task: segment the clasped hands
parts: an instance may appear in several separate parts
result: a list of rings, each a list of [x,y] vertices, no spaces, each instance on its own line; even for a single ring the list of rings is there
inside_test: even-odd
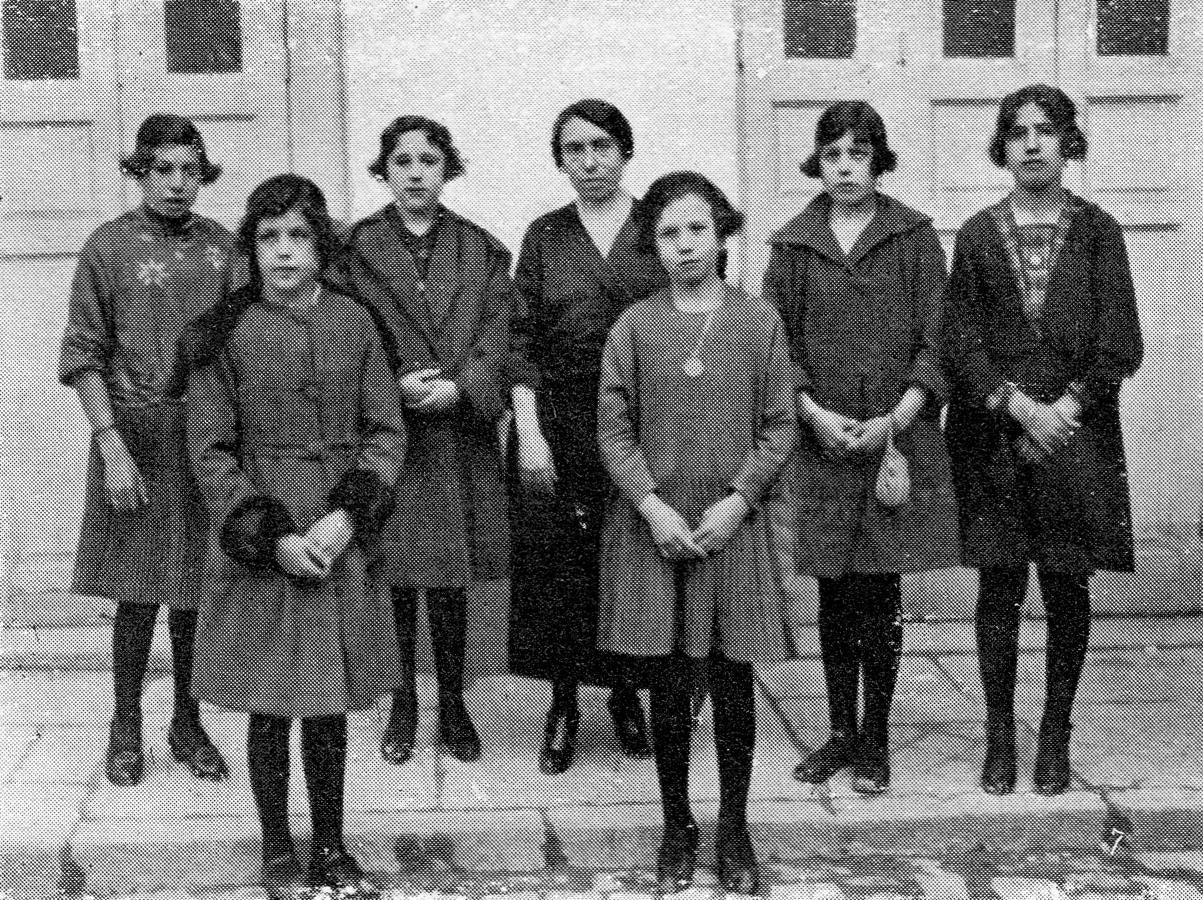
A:
[[[276,561],[285,572],[295,577],[313,580],[321,580],[328,576],[335,562],[347,548],[354,535],[353,524],[346,510],[339,508],[318,519],[305,533],[292,533],[279,538],[276,547]]]
[[[879,416],[861,421],[813,404],[808,417],[813,431],[823,453],[829,457],[839,459],[847,456],[872,454],[884,446],[890,434],[892,424],[890,415]]]
[[[1042,462],[1064,447],[1068,445],[1081,424],[1081,406],[1075,397],[1068,392],[1052,404],[1039,403],[1021,391],[1014,391],[1008,400],[1007,409],[1011,416],[1023,426],[1025,432],[1016,443],[1017,451],[1030,462]]]
[[[398,388],[403,402],[407,409],[417,412],[442,412],[456,405],[460,399],[460,391],[455,382],[441,377],[442,369],[430,368],[410,372],[398,380]]]
[[[740,493],[732,493],[705,509],[697,528],[692,529],[677,511],[655,494],[650,494],[637,506],[651,532],[657,550],[666,560],[677,561],[707,557],[721,549],[733,535],[751,510],[747,501]]]

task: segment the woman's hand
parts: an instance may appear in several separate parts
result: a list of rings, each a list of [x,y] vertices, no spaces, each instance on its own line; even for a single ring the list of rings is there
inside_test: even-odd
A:
[[[1015,391],[1008,402],[1008,409],[1011,414],[1023,427],[1037,449],[1046,457],[1051,455],[1069,443],[1079,424],[1076,420],[1068,420],[1054,406],[1037,402],[1020,391]]]
[[[282,536],[276,543],[276,559],[281,568],[291,576],[312,580],[320,580],[325,578],[329,571],[329,567],[319,549],[313,546],[308,537],[297,533]]]
[[[519,429],[517,433],[517,459],[520,478],[524,487],[529,490],[549,494],[554,492],[557,476],[553,455],[541,429],[537,425],[532,428]]]
[[[97,445],[101,456],[106,497],[110,505],[119,511],[133,512],[149,504],[148,495],[143,478],[119,433],[111,426],[97,433]]]
[[[415,412],[431,412],[436,413],[443,412],[458,404],[461,398],[459,387],[453,381],[435,377],[426,382],[429,390],[425,398],[408,406]]]
[[[326,569],[331,568],[333,564],[346,550],[354,535],[354,528],[349,515],[345,509],[339,508],[327,514],[312,524],[304,536],[309,545],[324,560]]]
[[[856,454],[872,455],[884,447],[892,427],[891,416],[887,415],[872,418],[859,423],[852,433],[848,446],[849,453]]]
[[[745,518],[750,510],[749,504],[742,494],[736,492],[713,504],[705,510],[698,526],[692,534],[695,543],[708,555],[718,551],[729,541]]]
[[[430,368],[411,372],[401,378],[398,382],[398,387],[402,401],[408,408],[413,408],[421,402],[427,399],[431,391],[430,381],[441,375],[441,369],[435,368]]]
[[[862,424],[855,420],[812,403],[808,415],[808,421],[821,449],[826,455],[836,458],[841,458],[849,452],[856,430]]]
[[[658,551],[667,559],[677,561],[706,556],[706,552],[694,541],[693,532],[680,514],[655,494],[649,494],[639,505],[639,510],[649,528]]]

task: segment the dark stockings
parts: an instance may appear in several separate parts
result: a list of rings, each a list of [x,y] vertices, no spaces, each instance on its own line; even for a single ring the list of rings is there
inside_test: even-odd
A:
[[[288,823],[289,739],[292,719],[285,717],[251,714],[248,732],[248,760],[250,780],[263,832],[263,856],[265,861],[295,852]],[[303,765],[309,794],[315,854],[319,849],[341,849],[346,739],[346,718],[343,714],[301,719],[301,744]]]
[[[440,700],[458,702],[462,698],[463,690],[466,620],[466,592],[462,589],[430,589],[427,593],[427,605],[431,631],[433,652],[439,686]]]
[[[1020,616],[1027,588],[1028,573],[1025,569],[982,569],[977,615],[977,636],[983,688],[987,705],[989,724],[1005,725],[1013,722]],[[1084,574],[1039,571],[1038,575],[1047,618],[1047,695],[1043,721],[1050,726],[1063,727],[1068,725],[1089,639],[1090,622],[1088,576]]]
[[[115,705],[114,719],[128,722],[139,718],[142,693],[159,607],[153,604],[119,603],[114,622],[112,651],[113,657]],[[191,693],[196,612],[192,610],[169,609],[169,623],[173,660],[173,678],[176,719],[185,723],[197,721],[196,706]]]
[[[858,733],[857,703],[860,672],[864,673],[865,695],[863,723],[859,731],[882,745],[888,744],[888,719],[896,683],[902,639],[900,608],[900,577],[895,574],[863,574],[851,573],[837,579],[819,579],[820,606],[818,620],[822,655],[828,691],[832,729],[850,734]]]
[[[406,716],[411,723],[416,715],[415,650],[416,610],[416,592],[408,589],[394,589],[393,595],[395,627],[399,650],[400,686],[394,693],[394,701],[392,716],[394,724]]]

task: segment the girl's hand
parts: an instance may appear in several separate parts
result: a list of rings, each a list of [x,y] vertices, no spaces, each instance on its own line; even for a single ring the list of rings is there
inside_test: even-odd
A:
[[[730,539],[748,514],[750,508],[744,496],[736,492],[731,494],[707,508],[692,536],[696,544],[708,555],[720,550]]]
[[[683,518],[671,507],[655,494],[650,494],[639,504],[639,510],[649,528],[658,551],[667,559],[676,561],[703,557],[707,554],[694,540],[693,532]]]
[[[1008,410],[1020,423],[1036,447],[1046,458],[1069,443],[1078,426],[1077,420],[1067,421],[1054,406],[1036,402],[1021,392],[1015,391],[1008,402]]]
[[[848,417],[814,404],[809,415],[809,423],[823,453],[839,459],[848,453],[856,431],[861,423]]]
[[[97,434],[97,446],[101,455],[106,498],[110,505],[119,511],[133,512],[147,505],[149,501],[144,481],[123,440],[115,428],[108,427]]]
[[[517,459],[520,478],[524,487],[529,490],[549,494],[554,493],[557,476],[554,460],[547,441],[538,425],[530,429],[520,429],[517,433]]]
[[[853,432],[848,447],[849,453],[870,455],[883,448],[891,429],[891,417],[887,415],[875,417],[859,423]]]
[[[303,537],[309,544],[325,561],[325,568],[329,569],[337,558],[345,552],[354,535],[354,527],[346,510],[339,508],[327,514],[312,524]]]
[[[281,568],[291,576],[312,580],[320,580],[325,578],[329,571],[329,567],[318,549],[314,547],[307,537],[293,532],[282,537],[277,541],[276,552],[276,559]]]
[[[427,382],[429,390],[425,398],[408,406],[416,412],[442,412],[455,406],[460,401],[460,391],[458,386],[452,381],[440,378],[433,378]]]
[[[430,381],[441,375],[441,369],[435,368],[414,371],[402,377],[398,382],[398,387],[402,400],[407,407],[411,408],[427,398],[431,390]]]

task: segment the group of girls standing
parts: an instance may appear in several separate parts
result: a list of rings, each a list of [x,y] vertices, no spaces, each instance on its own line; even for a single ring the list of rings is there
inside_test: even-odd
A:
[[[977,632],[988,711],[984,789],[1000,794],[1015,789],[1014,692],[1018,626],[1030,562],[1036,562],[1049,623],[1048,692],[1033,778],[1036,791],[1053,794],[1069,787],[1069,716],[1089,634],[1088,576],[1097,568],[1130,569],[1133,561],[1117,389],[1140,363],[1141,339],[1122,234],[1114,219],[1062,187],[1064,163],[1086,152],[1071,100],[1039,84],[1005,98],[989,155],[1016,180],[1008,197],[969,220],[958,236],[950,279],[932,220],[878,191],[879,178],[896,165],[881,117],[865,102],[838,102],[823,113],[803,172],[822,181],[820,196],[775,235],[761,300],[725,283],[725,241],[742,228],[742,216],[704,176],[682,171],[659,178],[640,201],[622,187],[635,139],[623,113],[600,99],[573,103],[552,124],[551,153],[577,198],[530,225],[511,281],[509,253],[493,236],[440,204],[441,189],[464,168],[448,129],[424,116],[402,116],[385,128],[371,169],[394,199],[340,236],[316,185],[294,174],[271,178],[253,191],[237,236],[191,211],[200,187],[219,175],[192,123],[175,116],[150,116],[122,167],[142,185],[143,207],[99,228],[82,251],[59,374],[76,389],[95,432],[75,590],[116,599],[113,652],[116,702],[105,771],[119,785],[142,778],[140,691],[158,605],[170,606],[176,709],[168,736],[173,754],[199,778],[227,778],[227,764],[202,727],[195,698],[250,714],[246,755],[263,830],[263,884],[272,898],[319,885],[376,891],[342,841],[346,714],[393,693],[379,751],[395,765],[413,756],[418,712],[413,675],[416,608],[425,599],[438,679],[439,744],[464,762],[478,758],[482,743],[462,701],[467,587],[511,574],[510,665],[553,686],[538,764],[549,775],[568,769],[576,752],[579,683],[602,683],[623,754],[655,758],[666,825],[657,865],[661,892],[692,883],[699,835],[687,798],[690,737],[698,685],[713,698],[720,789],[715,864],[726,890],[755,893],[760,877],[745,817],[755,734],[753,664],[793,656],[797,574],[818,578],[820,640],[830,705],[832,738],[797,766],[797,779],[817,783],[850,766],[857,791],[879,793],[889,786],[888,720],[902,640],[900,575],[964,564],[982,569]],[[301,868],[288,826],[289,730],[297,717],[314,829],[309,865]],[[910,462],[907,500],[878,499],[879,467],[891,447]],[[650,689],[650,739],[637,688]]]

